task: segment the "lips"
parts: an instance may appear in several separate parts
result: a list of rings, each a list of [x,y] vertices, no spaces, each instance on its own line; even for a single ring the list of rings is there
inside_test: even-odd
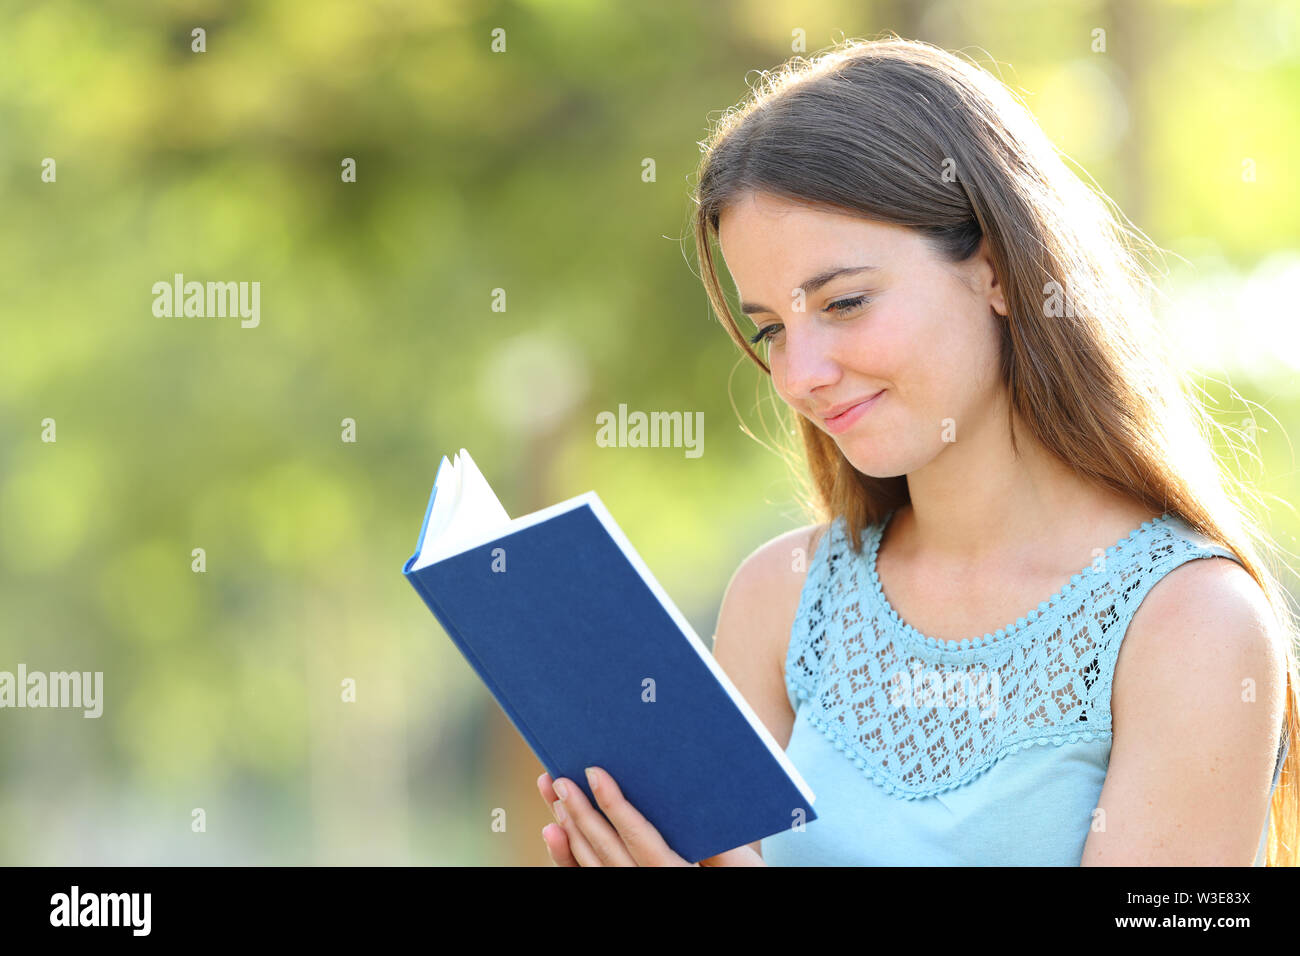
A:
[[[855,427],[863,418],[871,413],[873,408],[881,401],[885,390],[882,390],[869,397],[860,400],[846,408],[838,414],[823,419],[823,428],[834,435],[840,435],[846,433]],[[844,406],[830,408],[829,411],[837,411]]]
[[[870,395],[867,395],[833,407],[824,412],[818,414],[823,420],[828,422],[838,417],[852,408],[879,395],[884,390],[882,389]]]

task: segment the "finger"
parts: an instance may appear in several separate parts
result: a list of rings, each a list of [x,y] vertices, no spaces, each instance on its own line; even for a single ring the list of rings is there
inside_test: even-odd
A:
[[[544,827],[543,834],[549,852],[557,865],[567,866],[600,865],[588,844],[582,843],[583,861],[576,858],[573,849],[574,841],[570,840],[569,831],[572,822],[560,808],[562,807],[548,772],[544,772],[537,780],[538,789],[558,823],[553,829]]]
[[[542,831],[543,838],[549,855],[555,865],[563,867],[578,867],[578,863],[570,851],[568,837],[563,827],[558,824],[548,824]]]
[[[732,867],[743,867],[766,866],[761,855],[746,845],[701,860],[698,866],[717,867],[725,866]]]
[[[553,787],[551,778],[549,772],[544,772],[537,780],[537,785],[540,793],[547,805],[548,810],[558,798]]]
[[[598,866],[603,865],[590,845],[580,833],[570,836],[574,826],[572,819],[563,808],[563,804],[556,793],[549,773],[543,773],[537,780],[539,790],[558,823],[557,829],[552,832],[552,836],[547,842],[549,853],[552,838],[557,844],[563,841],[562,856],[572,863],[562,863],[557,858],[557,865],[588,866]]]
[[[554,783],[555,788],[562,798],[556,809],[562,808],[566,816],[565,828],[570,838],[572,851],[583,865],[590,865],[583,855],[584,851],[591,852],[600,865],[611,866],[637,866],[636,862],[624,845],[617,831],[587,799],[581,788],[571,780],[562,778]]]
[[[578,866],[587,867],[601,867],[605,865],[570,816],[566,813],[562,825],[570,852]],[[562,808],[563,804],[557,800],[557,808]]]
[[[636,865],[647,866],[692,865],[670,847],[656,829],[623,795],[611,775],[596,766],[587,770],[589,781],[601,810],[613,825],[621,843]]]

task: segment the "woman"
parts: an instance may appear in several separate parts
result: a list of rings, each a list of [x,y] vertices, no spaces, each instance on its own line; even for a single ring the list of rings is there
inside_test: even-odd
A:
[[[699,169],[695,231],[703,279],[720,321],[797,415],[818,525],[785,534],[761,547],[738,568],[722,604],[714,648],[718,660],[818,795],[817,821],[705,861],[706,865],[823,864],[1294,865],[1297,847],[1297,675],[1291,611],[1261,556],[1268,544],[1211,454],[1206,414],[1187,400],[1152,332],[1147,278],[1134,253],[1138,239],[1065,165],[1025,108],[990,74],[928,44],[894,39],[849,43],[809,62],[796,57],[718,124]],[[538,780],[560,823],[543,832],[552,859],[563,865],[683,865],[599,767],[592,782],[603,817],[571,783]],[[755,331],[748,337],[733,319],[713,261],[715,238]]]

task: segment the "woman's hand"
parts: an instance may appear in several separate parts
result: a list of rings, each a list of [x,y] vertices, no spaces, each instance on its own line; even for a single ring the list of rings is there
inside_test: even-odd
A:
[[[560,823],[543,828],[543,837],[552,860],[560,866],[763,866],[762,858],[748,846],[726,851],[692,865],[671,849],[661,835],[624,797],[611,775],[593,766],[587,770],[589,784],[601,809],[593,808],[579,786],[565,778],[552,782],[548,772],[538,778],[539,791]]]

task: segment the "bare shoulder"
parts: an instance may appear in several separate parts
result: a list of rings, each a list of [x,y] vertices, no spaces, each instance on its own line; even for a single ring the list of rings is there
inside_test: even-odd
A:
[[[1244,567],[1227,557],[1193,558],[1169,572],[1154,585],[1136,611],[1121,647],[1120,659],[1128,658],[1139,671],[1150,665],[1176,669],[1186,678],[1207,667],[1254,664],[1258,668],[1270,663],[1285,671],[1287,633],[1275,616],[1261,587]],[[1120,678],[1118,661],[1116,681]]]
[[[1114,738],[1100,803],[1108,815],[1106,831],[1090,833],[1083,857],[1084,865],[1250,865],[1265,821],[1285,705],[1287,632],[1276,618],[1261,588],[1244,568],[1227,557],[1191,559],[1168,572],[1148,593],[1133,616],[1116,661],[1111,702]]]
[[[714,640],[714,656],[782,746],[786,745],[794,718],[785,691],[784,666],[791,631],[806,574],[826,524],[805,526],[776,536],[750,553],[733,574],[723,597]]]
[[[791,579],[801,581],[820,541],[828,526],[824,523],[801,527],[781,534],[762,544],[743,560],[732,579],[732,585],[756,583],[788,587]]]
[[[827,526],[823,523],[799,528],[777,536],[757,548],[743,560],[731,578],[724,596],[720,618],[727,617],[727,623],[740,623],[742,631],[774,639],[781,644],[782,660],[808,568]]]

